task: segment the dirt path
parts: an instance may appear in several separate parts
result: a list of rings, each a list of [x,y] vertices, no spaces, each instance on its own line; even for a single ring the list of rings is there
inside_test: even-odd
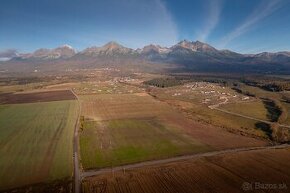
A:
[[[77,119],[74,130],[74,134],[73,151],[74,169],[74,191],[75,193],[79,193],[80,191],[80,178],[81,174],[79,162],[79,152],[78,154],[79,146],[79,139],[78,132],[79,124],[81,109],[80,101],[78,97],[74,92],[72,89],[71,91],[76,98],[78,102],[78,114]]]
[[[290,144],[283,144],[285,145],[268,146],[258,147],[240,148],[224,150],[209,152],[191,155],[188,155],[170,158],[166,159],[150,161],[143,162],[139,163],[120,166],[112,168],[107,168],[96,170],[84,171],[81,176],[81,178],[85,178],[88,177],[102,174],[107,173],[125,170],[130,169],[138,168],[151,165],[162,164],[179,161],[197,158],[214,156],[217,155],[232,153],[235,153],[249,151],[255,151],[269,149],[279,149],[286,148],[290,147]]]
[[[261,122],[269,124],[273,124],[275,122],[272,122],[256,118],[244,115],[237,113],[231,112],[223,109],[217,108],[224,104],[227,104],[228,102],[228,98],[226,98],[225,101],[221,102],[217,104],[208,106],[208,108],[213,109],[211,110],[216,110],[229,114],[245,118]],[[279,124],[277,124],[281,127],[287,128],[290,129],[290,126],[289,125]]]
[[[227,104],[228,102],[228,98],[225,98],[225,101],[221,102],[217,104],[208,106],[210,109],[215,109],[219,107],[219,106],[223,104]]]

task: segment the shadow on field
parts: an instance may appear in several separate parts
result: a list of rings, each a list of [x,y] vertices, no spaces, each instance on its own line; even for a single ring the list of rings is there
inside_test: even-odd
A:
[[[263,100],[263,103],[267,111],[267,117],[270,121],[274,122],[278,122],[277,121],[279,118],[282,112],[281,111],[276,105],[273,101],[269,100]]]
[[[258,122],[254,124],[256,125],[255,126],[256,128],[262,130],[265,134],[266,132],[266,134],[272,141],[272,130],[270,125],[266,123],[262,122]]]

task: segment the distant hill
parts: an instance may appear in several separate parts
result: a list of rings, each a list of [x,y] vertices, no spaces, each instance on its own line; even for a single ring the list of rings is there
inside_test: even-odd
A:
[[[79,68],[89,68],[101,66],[118,66],[129,63],[132,65],[142,62],[165,65],[167,64],[176,66],[174,69],[170,68],[171,71],[196,71],[213,72],[262,73],[277,73],[290,74],[290,52],[284,52],[270,53],[266,52],[257,54],[242,54],[227,50],[219,50],[208,44],[198,41],[193,42],[184,40],[169,48],[151,44],[141,49],[133,49],[125,47],[115,42],[110,42],[100,47],[90,47],[78,52],[70,46],[66,45],[53,49],[39,49],[32,53],[28,54],[20,54],[12,51],[2,54],[5,58],[5,61],[2,60],[0,67],[0,71],[10,71],[17,70],[11,66],[18,66],[22,64],[21,68],[25,67],[26,70],[32,70],[42,64],[51,65],[46,67],[47,70],[59,70]],[[0,54],[0,61],[1,61],[1,52]]]
[[[67,45],[64,45],[54,49],[47,49],[43,48],[39,49],[32,53],[28,54],[21,54],[15,58],[19,60],[24,59],[22,60],[29,59],[37,59],[50,60],[62,58],[69,58],[75,55],[76,53],[76,52],[71,46]]]
[[[111,57],[125,55],[129,55],[129,56],[135,53],[135,52],[133,49],[127,48],[115,42],[110,42],[101,47],[93,47],[87,48],[84,50],[78,53],[78,55],[91,56],[96,56],[94,57],[101,56],[107,56]]]

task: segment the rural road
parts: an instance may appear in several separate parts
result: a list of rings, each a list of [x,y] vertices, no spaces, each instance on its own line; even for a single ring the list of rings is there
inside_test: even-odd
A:
[[[72,89],[71,90],[71,91],[76,98],[78,103],[78,115],[74,130],[74,134],[73,151],[74,169],[74,191],[75,193],[79,193],[80,191],[80,178],[81,172],[80,170],[78,148],[79,150],[79,141],[78,132],[79,124],[81,109],[80,101],[78,97]]]
[[[79,154],[79,137],[78,135],[79,121],[81,109],[80,101],[77,95],[76,95],[72,89],[71,91],[75,96],[78,102],[79,109],[78,114],[78,118],[75,126],[74,137],[74,147],[73,145],[74,153],[73,157],[74,159],[74,193],[80,193],[81,179],[88,177],[102,174],[130,169],[138,168],[146,166],[150,166],[158,164],[163,164],[172,162],[192,159],[196,158],[207,157],[218,155],[250,151],[254,151],[270,149],[279,149],[286,148],[290,147],[290,144],[279,145],[273,146],[251,147],[245,148],[240,148],[216,151],[189,155],[174,157],[166,159],[157,160],[149,161],[121,166],[119,166],[112,168],[105,168],[96,170],[80,171]],[[268,123],[272,123],[267,121],[261,120],[255,118],[242,115],[217,108],[219,106],[212,106],[211,110],[212,109],[221,111],[238,116],[263,122]],[[279,125],[285,127],[290,128],[290,126],[284,125]]]
[[[238,148],[234,149],[222,150],[210,152],[182,156],[170,158],[166,159],[149,161],[121,166],[116,167],[112,168],[107,168],[96,170],[84,171],[81,176],[81,178],[85,178],[88,177],[102,174],[107,173],[125,170],[130,169],[138,168],[146,166],[150,166],[158,164],[162,164],[179,161],[192,159],[195,158],[208,157],[218,155],[231,153],[235,153],[249,151],[253,151],[271,149],[280,149],[290,147],[290,144],[283,144],[285,145],[268,146],[258,147]]]

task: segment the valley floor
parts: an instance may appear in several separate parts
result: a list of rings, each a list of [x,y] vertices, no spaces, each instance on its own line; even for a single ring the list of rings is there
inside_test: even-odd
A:
[[[50,82],[21,85],[7,85],[0,88],[0,152],[2,156],[0,160],[0,191],[33,193],[38,192],[78,193],[79,188],[83,193],[100,192],[243,192],[244,186],[258,182],[263,184],[272,183],[284,183],[290,186],[289,172],[290,154],[289,146],[272,146],[279,143],[273,140],[270,126],[261,124],[260,120],[270,124],[277,115],[273,106],[267,106],[259,97],[249,97],[221,84],[198,81],[166,88],[159,88],[146,85],[142,82],[162,75],[153,74],[132,73],[126,76],[107,69],[102,69],[91,72],[80,81],[76,78],[60,81],[56,79]],[[289,116],[281,124],[288,124]],[[232,114],[223,112],[222,110],[232,112]],[[285,103],[287,110],[289,105]]]

